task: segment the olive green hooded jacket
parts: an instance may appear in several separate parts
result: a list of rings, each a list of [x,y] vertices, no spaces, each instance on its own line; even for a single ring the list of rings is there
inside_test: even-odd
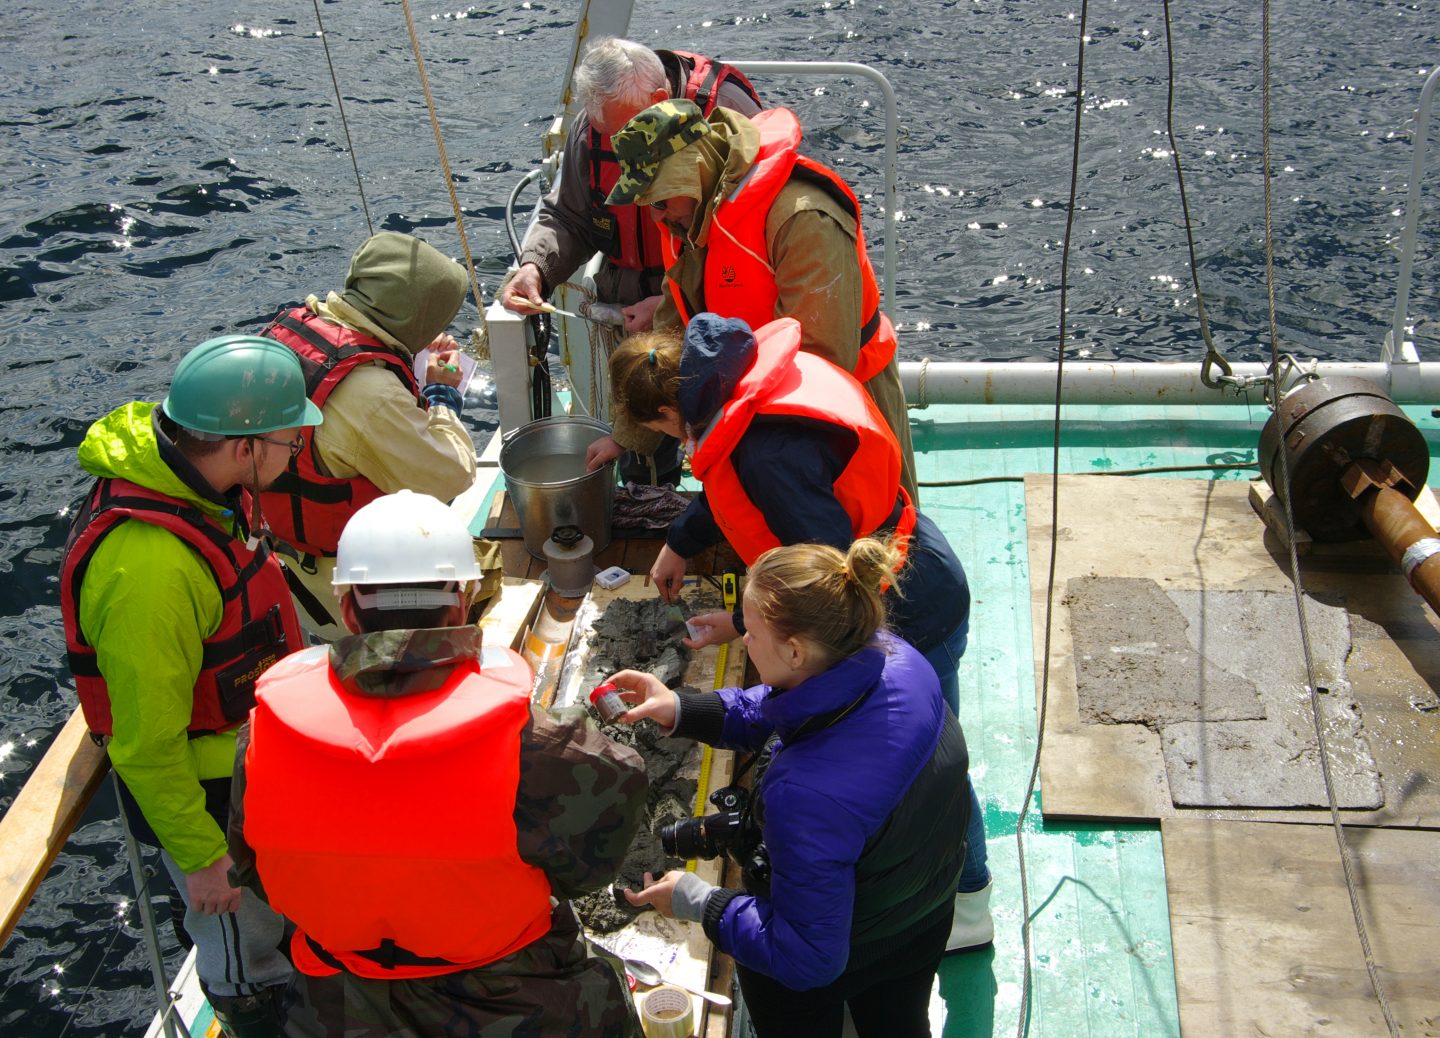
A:
[[[801,348],[853,373],[859,357],[863,319],[861,271],[855,257],[856,221],[822,188],[806,180],[793,180],[777,194],[764,225],[767,254],[778,289],[774,317],[794,317],[802,327]],[[678,258],[666,272],[667,283],[681,293],[691,314],[707,311],[703,287],[708,242],[717,206],[740,189],[759,153],[760,132],[749,119],[719,108],[709,118],[711,132],[663,164],[656,179],[658,187],[673,166],[699,184],[681,192],[700,199],[691,230]],[[896,358],[864,386],[900,442],[903,484],[918,505],[918,493],[907,409]],[[680,316],[668,291],[654,316],[654,329],[680,328]],[[625,447],[631,432],[617,422],[615,439]],[[672,183],[661,195],[680,190],[685,185]],[[654,187],[646,197],[658,197]]]

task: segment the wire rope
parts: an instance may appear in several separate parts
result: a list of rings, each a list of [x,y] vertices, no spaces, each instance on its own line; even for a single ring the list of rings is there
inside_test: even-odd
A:
[[[1189,264],[1201,335],[1207,349],[1201,368],[1200,378],[1204,386],[1217,389],[1232,377],[1234,371],[1213,341],[1201,289],[1191,216],[1185,186],[1180,149],[1174,127],[1174,107],[1176,82],[1173,41],[1170,11],[1170,0],[1163,0],[1167,65],[1167,90],[1166,125],[1181,206],[1189,256]],[[1217,379],[1211,376],[1211,368],[1219,368],[1222,376]]]
[[[1028,1034],[1033,1001],[1033,939],[1024,833],[1031,803],[1036,791],[1048,704],[1050,650],[1053,622],[1054,593],[1059,527],[1058,496],[1064,364],[1067,327],[1070,258],[1078,187],[1082,116],[1084,105],[1084,59],[1087,40],[1088,0],[1082,0],[1078,37],[1071,170],[1061,262],[1059,302],[1060,312],[1058,338],[1051,468],[1051,519],[1040,693],[1037,714],[1037,736],[1031,770],[1015,829],[1022,907],[1023,974],[1017,1034],[1021,1036]]]
[[[449,195],[478,315],[483,318],[484,305],[460,205],[447,155],[432,93],[430,87],[409,1],[402,0],[402,6],[431,125],[435,140],[445,182]]]
[[[357,187],[369,235],[373,236],[375,232],[363,186],[363,182],[350,133],[342,97],[328,42],[328,35],[325,29],[318,0],[313,1],[320,36],[325,54],[348,151],[354,171]]]
[[[63,1028],[60,1032],[58,1038],[64,1038],[77,1018],[80,1009],[89,995],[101,971],[107,964],[113,947],[118,936],[124,929],[122,916],[121,920],[117,920],[116,925],[98,963],[71,1010]],[[160,1012],[169,1012],[169,1008],[162,1008]]]
[[[1238,461],[1202,464],[1161,466],[1097,471],[1070,472],[1065,475],[1092,476],[1139,476],[1155,474],[1194,472],[1216,472],[1258,469],[1258,463],[1253,461]],[[1002,483],[1024,483],[1025,476],[990,476],[963,480],[919,481],[917,486],[933,488],[949,488]]]
[[[1301,578],[1292,505],[1288,451],[1283,443],[1276,453],[1280,461],[1279,495],[1286,524],[1287,552],[1307,680],[1307,690],[1317,742],[1323,782],[1350,905],[1367,972],[1391,1038],[1399,1038],[1399,1030],[1379,977],[1356,885],[1352,858],[1338,808],[1326,738],[1307,620],[1304,589]],[[1273,233],[1270,114],[1271,54],[1271,2],[1262,0],[1262,169],[1264,208],[1264,232],[1268,327],[1276,422],[1281,421],[1278,375],[1281,358],[1276,310]]]

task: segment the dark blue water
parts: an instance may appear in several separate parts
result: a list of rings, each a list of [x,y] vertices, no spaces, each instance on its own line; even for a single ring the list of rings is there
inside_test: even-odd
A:
[[[253,329],[283,304],[339,285],[350,253],[367,233],[310,3],[10,2],[0,12],[0,357],[6,381],[0,416],[0,807],[7,806],[74,704],[63,663],[56,580],[67,509],[85,485],[72,454],[89,422],[121,402],[162,396],[178,357],[212,334]],[[705,3],[639,3],[635,37],[734,58],[866,61],[884,71],[900,94],[903,245],[893,313],[907,358],[1039,358],[1055,347],[1079,5],[1048,1]],[[1424,76],[1440,57],[1440,22],[1432,6],[1371,0],[1295,0],[1275,4],[1272,111],[1278,323],[1284,348],[1313,356],[1374,359],[1393,312],[1397,245],[1411,154],[1408,120]],[[1092,357],[1177,359],[1201,356],[1165,123],[1166,67],[1161,3],[1092,3],[1071,312],[1075,343]],[[1259,359],[1268,351],[1261,186],[1259,3],[1177,4],[1177,120],[1209,312],[1219,341],[1235,359]],[[414,0],[412,7],[487,302],[510,256],[499,218],[511,186],[534,163],[537,135],[556,106],[575,5],[558,0],[460,8]],[[128,1034],[148,1019],[147,982],[108,795],[100,798],[0,958],[0,1034]],[[399,3],[322,4],[375,226],[418,233],[452,255],[461,254]],[[836,163],[861,193],[880,193],[881,106],[872,88],[807,80],[763,82],[765,93],[800,110],[813,154]],[[1410,308],[1422,356],[1439,356],[1434,175]],[[495,424],[483,407],[473,415],[477,439]],[[879,213],[871,209],[871,241],[880,243]]]

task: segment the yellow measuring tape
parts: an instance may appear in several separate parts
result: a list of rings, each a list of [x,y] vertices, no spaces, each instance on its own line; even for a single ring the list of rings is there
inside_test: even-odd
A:
[[[706,812],[713,753],[712,747],[703,743],[701,749],[702,754],[695,798],[694,817],[702,817]],[[712,689],[717,690],[725,686],[725,676],[728,659],[729,641],[718,646]],[[734,573],[725,573],[722,577],[722,597],[726,612],[733,613],[737,597],[737,579]],[[693,872],[698,864],[695,859],[689,859],[686,864],[686,870]]]

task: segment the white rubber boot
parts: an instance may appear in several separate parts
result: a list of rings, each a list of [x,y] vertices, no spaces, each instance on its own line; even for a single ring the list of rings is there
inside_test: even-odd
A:
[[[950,935],[945,948],[946,953],[957,952],[988,947],[993,943],[994,928],[989,906],[993,884],[993,880],[980,890],[966,893],[956,893],[954,901],[954,914]]]

